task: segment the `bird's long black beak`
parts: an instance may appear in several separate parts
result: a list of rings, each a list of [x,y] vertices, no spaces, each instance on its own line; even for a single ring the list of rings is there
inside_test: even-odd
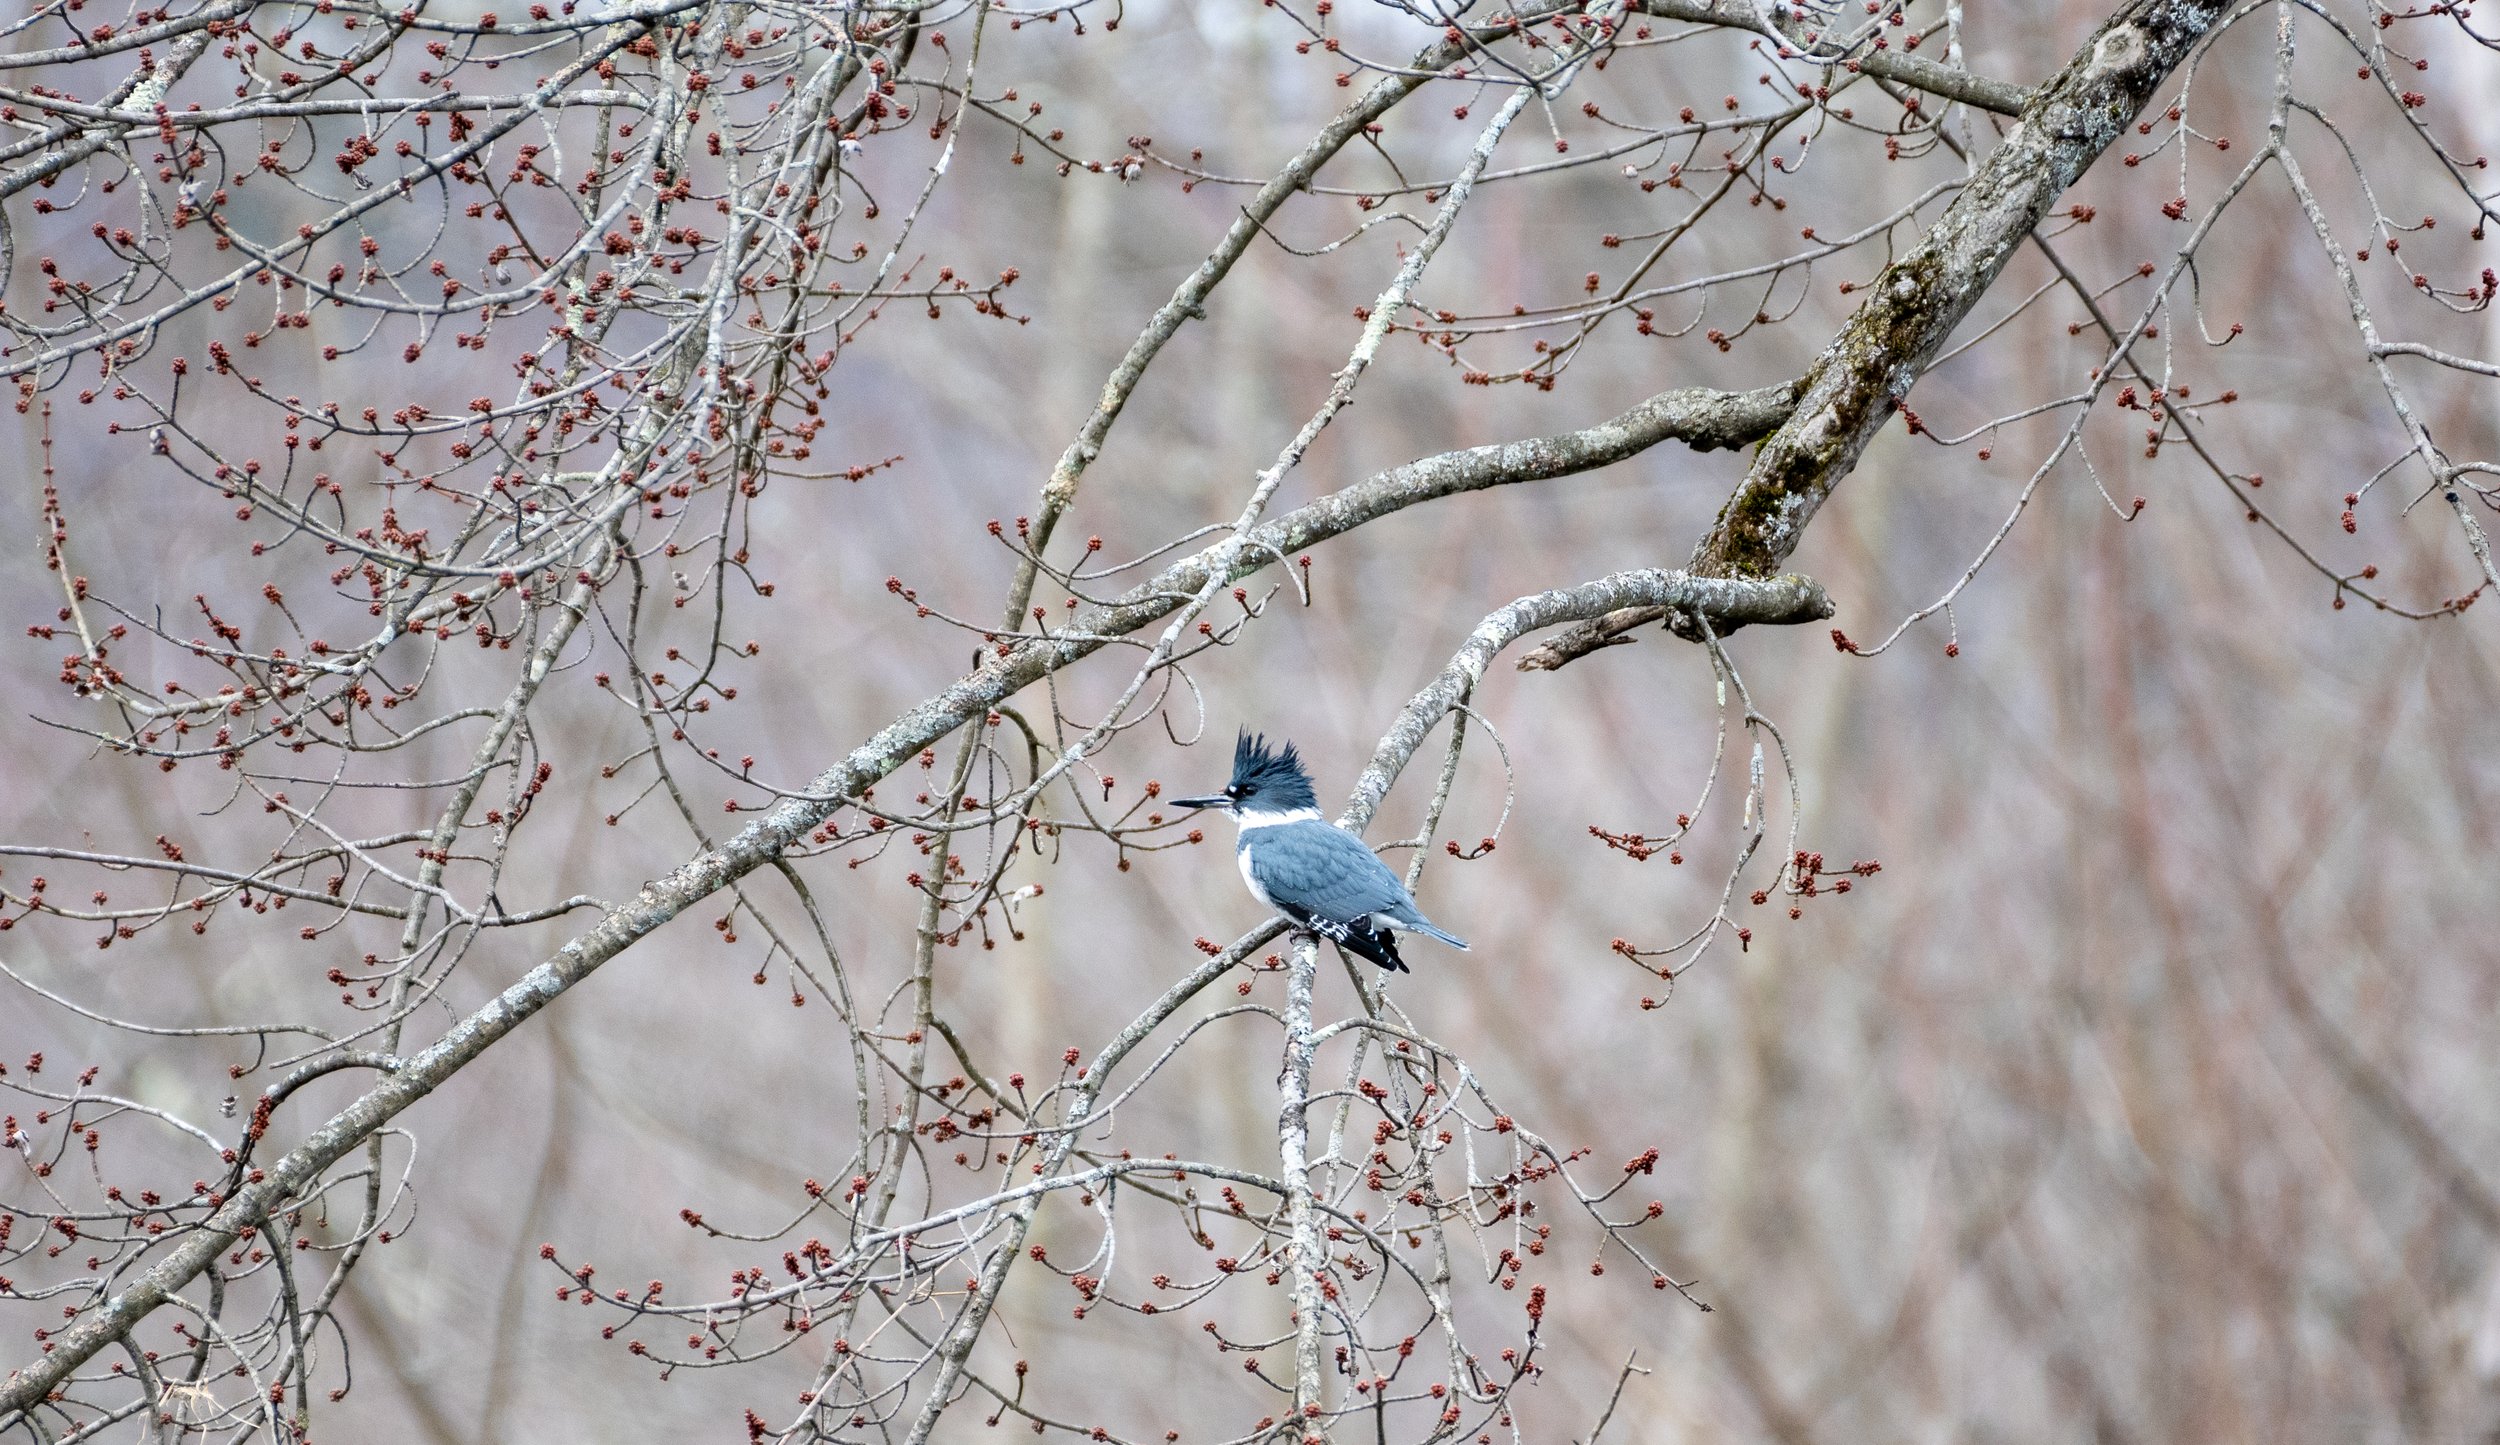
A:
[[[1202,797],[1178,798],[1171,800],[1174,806],[1191,809],[1223,808],[1229,806],[1231,800],[1220,795]]]

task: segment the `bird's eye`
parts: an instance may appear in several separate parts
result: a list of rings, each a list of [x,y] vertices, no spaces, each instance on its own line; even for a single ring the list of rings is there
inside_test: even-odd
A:
[[[1243,790],[1240,785],[1227,785],[1224,791],[1224,796],[1235,798],[1242,796]]]

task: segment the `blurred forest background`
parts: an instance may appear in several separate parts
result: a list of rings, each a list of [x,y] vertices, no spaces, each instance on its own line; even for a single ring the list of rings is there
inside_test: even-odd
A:
[[[1751,630],[1728,645],[1797,767],[1801,846],[1883,869],[1848,895],[1737,911],[1753,932],[1668,987],[1609,948],[1678,938],[1714,907],[1738,824],[1724,799],[1676,866],[1608,851],[1590,829],[1661,831],[1701,787],[1718,722],[1707,655],[1660,632],[1549,674],[1497,666],[1473,704],[1506,743],[1517,796],[1495,852],[1426,869],[1419,896],[1473,951],[1414,944],[1395,998],[1550,1139],[1608,1162],[1656,1146],[1654,1249],[1710,1313],[1626,1270],[1587,1278],[1591,1242],[1559,1224],[1542,1378],[1513,1399],[1523,1440],[1585,1439],[1621,1382],[1605,1441],[2491,1441],[2500,1438],[2500,968],[2491,861],[2500,853],[2500,642],[2489,609],[2417,622],[2352,605],[2174,447],[2149,460],[2115,412],[2089,473],[2061,466],[1955,609],[1874,658],[1837,652],[1821,627]],[[416,1205],[341,1296],[355,1385],[315,1434],[362,1440],[722,1439],[805,1383],[780,1365],[663,1378],[557,1299],[541,1241],[616,1276],[715,1277],[753,1253],[684,1229],[679,1211],[759,1230],[845,1154],[854,1083],[840,1028],[696,912],[613,963],[407,1114]],[[723,624],[765,644],[712,743],[774,778],[803,779],[961,672],[974,644],[888,595],[889,574],[947,613],[989,621],[1016,562],[984,529],[1032,499],[1136,330],[1238,212],[1239,188],[1011,163],[1012,134],[970,125],[905,254],[979,279],[1016,267],[1007,323],[897,304],[833,371],[819,456],[894,465],[862,479],[778,484],[756,504],[755,570],[775,588]],[[1332,810],[1386,725],[1487,611],[1525,592],[1685,557],[1747,460],[1668,445],[1602,471],[1409,509],[1314,550],[1307,607],[1288,591],[1230,647],[1201,656],[1160,724],[1123,735],[1095,766],[1188,793],[1219,784],[1237,725],[1295,739]],[[2215,348],[2182,339],[2181,377],[2239,395],[2206,432],[2308,547],[2427,606],[2477,585],[2450,511],[2391,483],[2346,536],[2341,499],[2403,447],[2323,255],[2280,181],[2262,176],[2206,239],[2193,277]],[[1062,531],[1125,558],[1235,514],[1252,478],[1319,400],[1411,232],[1391,225],[1314,256],[1365,218],[1347,195],[1298,197],[1152,370]],[[1279,10],[1207,0],[990,31],[983,89],[1012,85],[1083,155],[1202,153],[1208,171],[1264,178],[1349,96]],[[938,1005],[988,1067],[1050,1077],[1064,1048],[1092,1050],[1217,941],[1255,925],[1220,829],[1202,846],[1128,854],[1075,839],[994,950],[942,953]],[[1775,325],[1739,326],[1760,293],[1717,288],[1703,322],[1731,343],[1601,330],[1553,387],[1481,385],[1402,334],[1279,497],[1288,506],[1430,452],[1586,426],[1668,386],[1754,387],[1799,375],[1846,315],[1880,248],[1781,290]],[[0,616],[43,625],[61,604],[38,477],[55,469],[74,568],[131,611],[255,593],[269,576],[221,500],[76,403],[77,373],[13,416]],[[2064,422],[2059,412],[1950,448],[1889,428],[1797,553],[1862,643],[1943,591],[1980,551]],[[1012,1282],[991,1330],[1065,1409],[1127,1438],[1233,1438],[1275,1400],[1186,1322],[1071,1311],[1064,1283]],[[300,1016],[330,993],[291,918],[93,947],[93,925],[35,917],[0,939],[11,971],[90,1010],[170,1027]],[[12,648],[0,842],[116,851],[207,828],[232,779],[110,754],[76,731],[54,641]],[[607,639],[533,709],[535,745],[557,770],[496,885],[505,905],[630,894],[696,843],[657,803],[604,825],[643,785],[597,773],[641,744],[631,713],[587,680]],[[1611,160],[1485,184],[1417,294],[1423,306],[1565,305],[1676,212]],[[1835,133],[1771,205],[1717,210],[1658,278],[1710,275],[1874,221],[1962,168],[1941,149],[1889,166],[1873,133]],[[248,1039],[133,1037],[11,983],[0,997],[0,1061],[33,1054],[214,1128]],[[1953,435],[2079,387],[2105,344],[2055,290],[1921,380],[1912,400],[1928,430]],[[1203,1158],[1275,1159],[1273,1037],[1213,1030],[1122,1118],[1122,1135]],[[2490,259],[2391,109],[2322,43],[2312,70],[2389,213],[2450,222],[2407,241],[2405,264],[2466,276]],[[2059,252],[2128,316],[2184,229],[2163,213],[2182,161],[2088,175]],[[1616,63],[1555,110],[1584,150],[1578,100],[1643,114],[1757,93],[1748,36],[1729,32]],[[808,872],[863,997],[905,977],[918,897],[897,858]],[[273,346],[265,388],[379,405],[464,394],[487,363],[388,346],[333,361]],[[1970,69],[2027,85],[2054,71],[2106,15],[2094,2],[1976,3],[1959,17]],[[2222,38],[2192,81],[2201,130],[2258,144],[2272,87],[2270,17]],[[2500,59],[2448,26],[2427,50],[2443,136],[2500,153]],[[491,933],[410,1027],[428,1040],[583,926],[576,916]],[[2424,368],[2413,400],[2457,456],[2500,455],[2492,381]],[[1390,127],[1415,174],[1448,175],[1476,132],[1434,91]],[[1444,834],[1472,845],[1503,814],[1504,769],[1479,747],[1461,769]],[[2452,352],[2500,355],[2500,320],[2419,306],[2382,323]],[[935,148],[868,145],[856,182],[900,213]],[[12,311],[39,294],[35,252],[83,245],[84,216],[46,225],[18,215]],[[2313,128],[2312,179],[2365,245],[2359,173]],[[2056,277],[2026,249],[1964,331],[1976,336]],[[1347,47],[1403,56],[1423,33],[1408,17],[1354,5]],[[57,1306],[0,1301],[10,1368]],[[1414,831],[1430,770],[1391,794],[1374,841]],[[423,829],[431,805],[358,798],[360,827]],[[1494,170],[1556,160],[1533,106]],[[1115,695],[1117,665],[1058,680],[1073,712]],[[1388,187],[1385,161],[1354,147],[1327,180]],[[1083,1214],[1043,1214],[1035,1242],[1090,1248]],[[1320,970],[1322,1012],[1355,1006],[1333,961]],[[351,1075],[315,1086],[325,1114],[364,1085]],[[397,768],[456,772],[466,741]],[[2242,156],[2197,159],[2201,198]],[[2004,120],[1955,117],[1983,154]],[[3,859],[12,897],[40,860]],[[969,1407],[939,1437],[984,1437]]]

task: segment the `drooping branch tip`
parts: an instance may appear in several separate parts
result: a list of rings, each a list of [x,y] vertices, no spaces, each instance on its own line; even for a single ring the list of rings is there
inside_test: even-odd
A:
[[[1804,574],[1788,573],[1762,580],[1678,576],[1673,590],[1690,594],[1665,602],[1624,607],[1573,626],[1525,654],[1517,664],[1519,671],[1556,670],[1592,652],[1633,642],[1632,631],[1652,623],[1665,622],[1668,630],[1693,642],[1751,625],[1795,625],[1829,619],[1838,609],[1820,584]],[[1708,622],[1707,635],[1696,618]]]

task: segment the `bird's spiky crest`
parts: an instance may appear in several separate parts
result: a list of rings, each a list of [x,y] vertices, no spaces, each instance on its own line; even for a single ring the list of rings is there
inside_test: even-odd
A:
[[[1238,736],[1232,782],[1248,790],[1247,797],[1256,799],[1263,809],[1282,811],[1317,807],[1316,796],[1308,773],[1293,744],[1288,741],[1272,748],[1263,735],[1254,735],[1245,729]]]

